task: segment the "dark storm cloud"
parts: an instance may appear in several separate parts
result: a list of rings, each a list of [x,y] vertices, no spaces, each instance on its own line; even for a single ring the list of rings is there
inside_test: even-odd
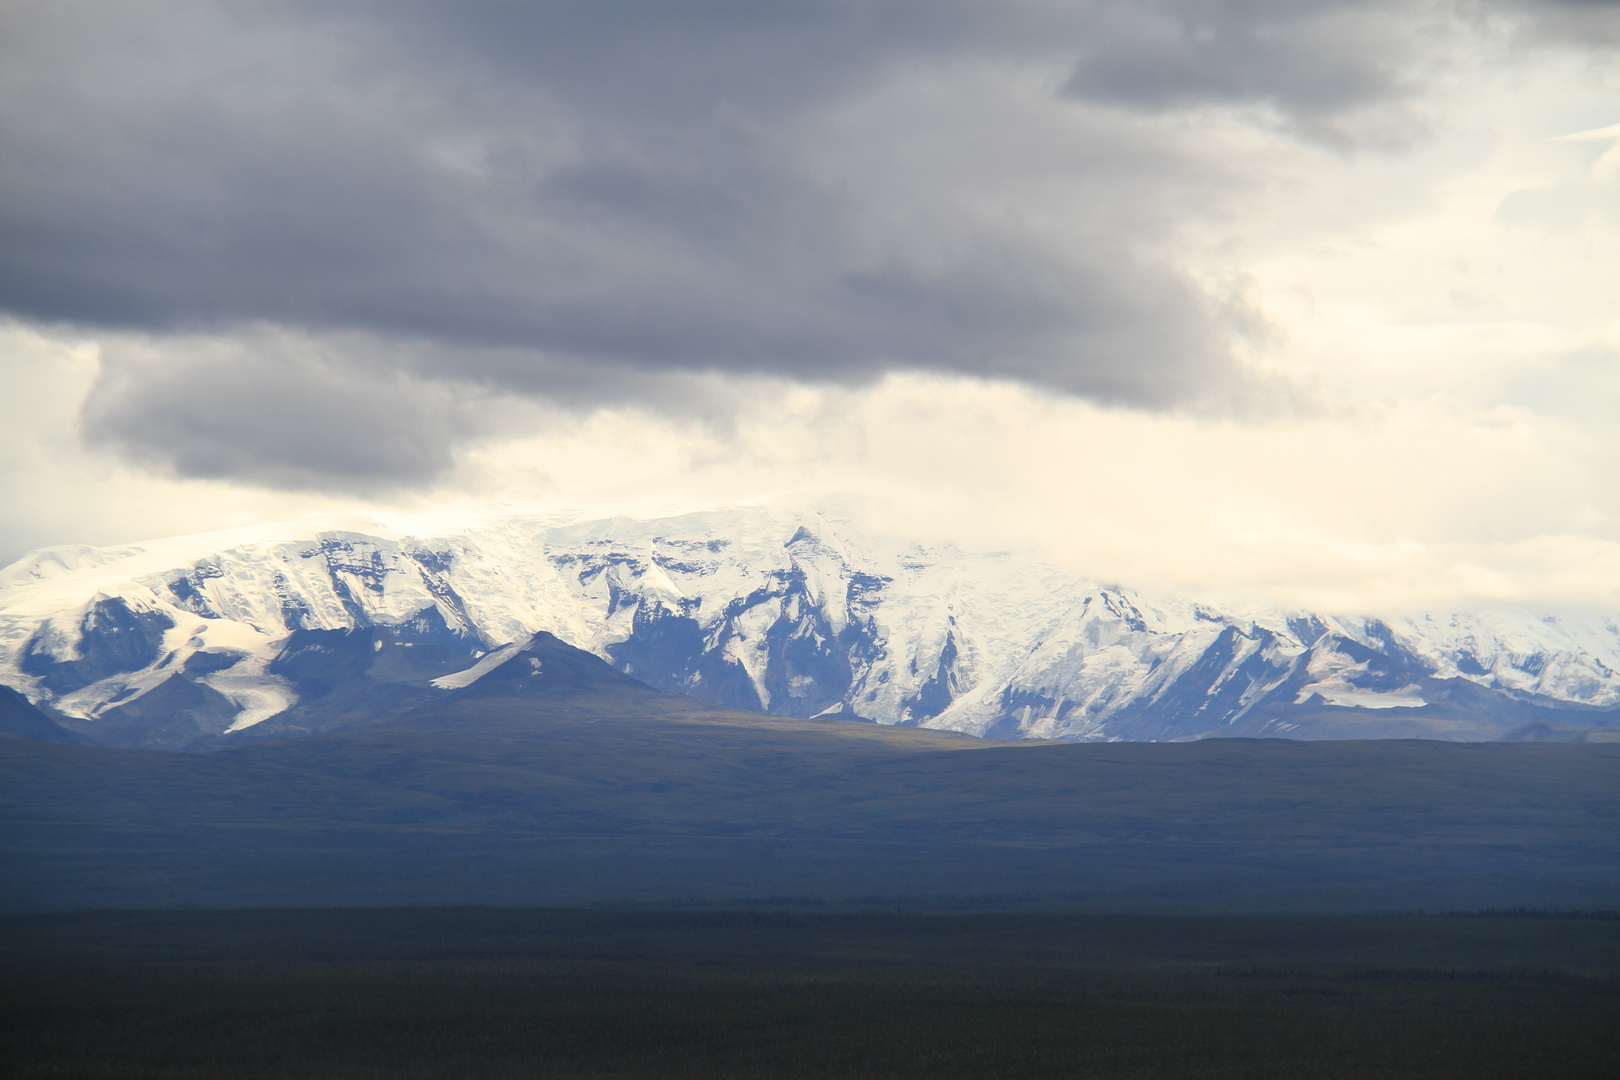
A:
[[[1387,132],[1410,126],[1398,105],[1422,84],[1425,44],[1422,24],[1433,19],[1399,19],[1377,6],[1273,0],[1142,5],[1120,21],[1121,34],[1085,50],[1064,90],[1074,97],[1147,109],[1223,104],[1259,105],[1275,109],[1279,119],[1306,135],[1336,143],[1351,143],[1377,134],[1357,122],[1359,112],[1383,107],[1372,119]]]
[[[357,341],[319,343],[256,327],[226,340],[169,339],[159,343],[127,338],[103,349],[102,375],[85,404],[82,416],[91,441],[123,447],[137,460],[170,467],[185,476],[240,479],[286,488],[322,487],[371,494],[432,478],[449,468],[453,444],[470,433],[468,403],[439,387],[424,385],[374,362],[373,343]]]
[[[472,21],[392,20],[248,25],[225,19],[170,41],[165,24],[111,26],[97,69],[71,88],[72,57],[43,82],[54,100],[14,112],[4,225],[11,253],[0,291],[17,314],[165,331],[261,320],[316,329],[366,329],[473,346],[517,346],[580,360],[856,379],[901,366],[1018,373],[1073,390],[1155,405],[1176,399],[1176,384],[1211,362],[1219,347],[1188,349],[1208,327],[1195,289],[1154,262],[1153,235],[1125,235],[1135,208],[1116,204],[1082,251],[953,214],[949,176],[873,177],[860,165],[818,178],[818,148],[784,141],[780,129],[819,103],[857,90],[889,56],[906,51],[866,17],[791,16],[743,7],[728,20],[671,21],[669,7],[584,6],[476,10]],[[937,217],[921,225],[955,250],[894,233],[894,213]],[[1119,148],[1099,145],[1088,184],[1110,177]]]
[[[1613,0],[1526,0],[1508,7],[1518,18],[1515,30],[1521,38],[1537,42],[1549,42],[1592,49],[1620,47],[1620,5]]]
[[[1219,210],[1241,178],[1223,162],[1168,133],[1143,134],[1130,115],[1209,106],[1264,105],[1306,140],[1387,142],[1423,79],[1422,39],[1449,7],[1194,2],[1157,4],[729,3],[10,5],[0,21],[0,309],[27,319],[218,339],[261,325],[329,341],[316,367],[243,334],[238,348],[131,364],[112,359],[85,417],[90,433],[191,474],[253,474],[253,461],[278,461],[279,477],[420,478],[441,470],[464,422],[440,417],[436,383],[583,402],[629,399],[638,378],[707,371],[853,383],[909,368],[1008,378],[1113,403],[1163,409],[1241,392],[1232,344],[1257,322],[1241,303],[1189,278],[1176,253],[1178,225]],[[949,89],[988,70],[1049,72],[1047,95],[1075,112],[1059,132],[1018,104],[986,109]],[[350,410],[350,432],[286,450],[287,419],[376,383],[391,408]],[[1024,211],[1018,185],[1033,168],[1066,188],[1062,226]],[[365,423],[385,432],[395,415],[412,416],[425,433],[416,451],[367,456]],[[227,406],[264,414],[214,453]],[[394,368],[378,367],[378,341],[397,343]],[[345,352],[345,334],[371,341],[363,359]]]

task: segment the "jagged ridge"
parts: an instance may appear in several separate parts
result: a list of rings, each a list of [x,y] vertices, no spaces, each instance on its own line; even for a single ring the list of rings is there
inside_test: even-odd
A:
[[[0,681],[22,691],[86,739],[130,741],[164,717],[182,716],[193,743],[226,741],[299,706],[313,691],[288,674],[298,643],[321,631],[378,630],[371,640],[434,651],[433,671],[464,670],[489,651],[545,631],[652,685],[726,705],[792,716],[843,716],[1013,738],[1182,739],[1222,734],[1490,739],[1543,719],[1582,729],[1615,724],[1620,703],[1620,628],[1614,618],[1556,619],[1509,613],[1382,621],[1297,613],[1232,613],[1087,581],[1021,556],[919,546],[885,547],[831,512],[747,505],[663,518],[512,517],[487,521],[456,535],[419,539],[372,527],[318,530],[264,529],[109,549],[45,548],[0,572]]]

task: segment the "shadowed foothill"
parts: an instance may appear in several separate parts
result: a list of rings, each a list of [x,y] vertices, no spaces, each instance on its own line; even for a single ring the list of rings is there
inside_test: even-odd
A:
[[[601,903],[720,905],[787,897],[816,904],[1181,911],[1367,911],[1485,907],[1604,908],[1620,899],[1620,745],[1600,743],[1301,742],[1232,739],[1172,744],[999,743],[946,732],[741,712],[654,690],[548,635],[535,635],[463,686],[431,664],[402,682],[350,680],[278,724],[288,734],[317,707],[326,734],[266,740],[215,754],[180,754],[0,739],[0,810],[7,867],[0,903],[9,908],[432,904],[567,905]],[[342,655],[315,651],[303,676],[312,681]],[[373,664],[390,654],[362,637],[356,655]]]

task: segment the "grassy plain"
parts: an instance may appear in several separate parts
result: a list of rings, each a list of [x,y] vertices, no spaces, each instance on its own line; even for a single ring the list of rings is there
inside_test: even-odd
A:
[[[1187,744],[989,744],[946,734],[730,713],[648,691],[644,699],[530,704],[494,702],[354,731],[195,755],[0,740],[0,910],[127,907],[490,904],[507,906],[808,904],[966,909],[1344,912],[1431,908],[1620,907],[1620,745],[1216,740]]]
[[[649,692],[523,702],[485,701],[342,732],[196,755],[0,740],[0,909],[0,1043],[0,1074],[29,1078],[374,1077],[1608,1077],[1620,1075],[1620,919],[1337,914],[1423,908],[1620,908],[1620,745],[1220,742],[1177,745],[995,745],[934,733],[735,714]]]
[[[0,1061],[10,1077],[174,1077],[1611,1077],[1620,1069],[1620,921],[1613,918],[965,915],[352,909],[287,911],[97,913],[0,917]]]

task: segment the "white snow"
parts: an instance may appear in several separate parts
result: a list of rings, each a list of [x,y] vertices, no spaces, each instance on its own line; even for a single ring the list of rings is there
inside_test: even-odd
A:
[[[1319,696],[1330,705],[1371,709],[1411,708],[1424,706],[1427,702],[1422,696],[1422,687],[1413,683],[1395,691],[1381,691],[1356,687],[1344,681],[1336,679],[1307,685],[1300,690],[1295,703],[1305,703],[1314,695]]]
[[[472,684],[490,672],[501,666],[527,646],[531,638],[526,638],[522,641],[508,644],[482,657],[473,666],[458,672],[432,680],[430,684],[439,689],[448,690],[460,689]]]

